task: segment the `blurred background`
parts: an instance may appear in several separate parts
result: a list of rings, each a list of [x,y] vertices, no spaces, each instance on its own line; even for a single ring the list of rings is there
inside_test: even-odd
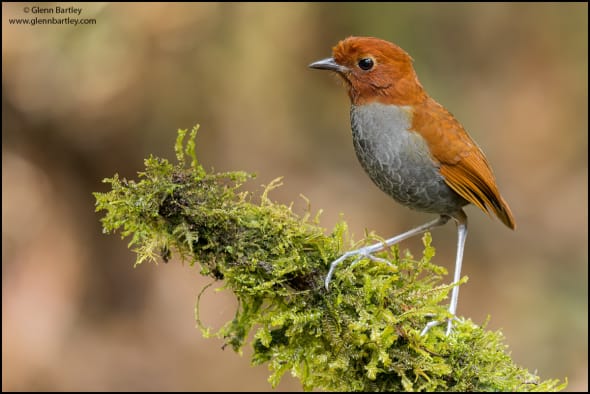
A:
[[[569,379],[569,391],[587,391],[588,301],[588,4],[271,4],[168,4],[42,3],[43,7],[79,7],[83,13],[53,16],[96,19],[96,24],[83,26],[49,25],[26,26],[10,24],[10,18],[49,17],[23,12],[35,3],[2,3],[2,390],[121,390],[270,391],[266,366],[250,367],[247,346],[242,357],[235,354],[218,339],[203,339],[193,320],[196,296],[209,280],[198,276],[198,270],[175,260],[168,264],[145,264],[133,269],[134,255],[118,235],[103,235],[91,192],[107,190],[100,180],[115,173],[134,179],[144,160],[150,153],[172,159],[176,130],[201,123],[197,149],[203,166],[217,170],[244,170],[259,174],[248,186],[255,192],[276,177],[283,176],[285,185],[270,196],[302,212],[305,206],[300,193],[311,200],[313,212],[323,208],[322,224],[329,232],[342,212],[357,240],[369,229],[387,238],[433,218],[398,205],[374,186],[358,164],[351,143],[348,99],[342,86],[326,73],[307,69],[309,63],[331,55],[331,47],[348,35],[370,35],[393,41],[410,53],[424,88],[461,121],[491,161],[501,190],[514,212],[519,227],[514,233],[473,207],[467,208],[470,224],[463,271],[470,281],[462,287],[458,313],[482,324],[490,315],[489,329],[502,329],[514,361],[545,378]],[[230,294],[209,290],[202,300],[202,322],[216,329],[233,316],[237,304]],[[456,227],[449,225],[433,232],[437,263],[453,269]],[[285,391],[302,390],[297,380],[286,375],[278,389]],[[419,238],[402,243],[418,257],[422,250]]]

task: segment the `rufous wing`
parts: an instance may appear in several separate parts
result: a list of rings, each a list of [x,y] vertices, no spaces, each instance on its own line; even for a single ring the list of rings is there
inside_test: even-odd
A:
[[[412,129],[422,135],[429,145],[432,156],[440,166],[440,172],[448,185],[461,196],[487,213],[493,212],[508,228],[515,229],[516,224],[510,208],[500,194],[492,171],[482,151],[470,137],[458,121],[443,107],[435,101],[430,98],[414,108],[413,115]]]

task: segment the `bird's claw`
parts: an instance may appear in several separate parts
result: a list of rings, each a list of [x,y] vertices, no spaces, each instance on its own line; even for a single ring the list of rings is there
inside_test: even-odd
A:
[[[422,331],[421,330],[420,336],[423,336],[432,328],[443,323],[445,321],[440,321],[436,320],[438,321],[432,321],[426,324],[426,325]],[[451,318],[446,319],[447,324],[447,328],[445,334],[447,336],[449,336],[452,332],[453,322],[454,320],[458,320],[456,316],[449,317]]]
[[[354,256],[359,256],[355,258],[351,264],[351,268],[364,258],[367,258],[373,261],[387,264],[393,267],[392,263],[385,259],[371,255],[374,250],[372,250],[371,247],[366,247],[355,250],[346,252],[337,259],[330,264],[330,268],[328,273],[325,279],[325,286],[326,290],[329,290],[329,284],[336,268],[338,265],[348,258]]]

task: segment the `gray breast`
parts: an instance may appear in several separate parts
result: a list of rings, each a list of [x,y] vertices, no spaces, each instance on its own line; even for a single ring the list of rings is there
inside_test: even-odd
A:
[[[354,147],[359,161],[374,183],[383,191],[402,204],[416,210],[442,214],[455,212],[468,202],[451,189],[445,182],[430,154],[429,150],[424,139],[417,133],[409,130],[411,123],[411,113],[409,108],[374,103],[366,105],[351,107],[351,121]]]

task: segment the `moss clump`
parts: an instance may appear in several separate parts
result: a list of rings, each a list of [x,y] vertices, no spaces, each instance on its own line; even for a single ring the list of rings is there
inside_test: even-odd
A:
[[[253,364],[267,363],[272,373],[269,379],[274,387],[287,370],[300,379],[304,390],[370,391],[557,391],[566,387],[555,380],[541,381],[538,377],[513,363],[506,351],[501,333],[487,331],[468,320],[458,320],[452,335],[445,337],[442,326],[433,328],[426,336],[420,336],[421,329],[432,318],[443,319],[448,316],[445,307],[439,305],[452,287],[441,283],[445,270],[431,262],[434,253],[429,233],[425,234],[423,256],[416,259],[409,254],[401,255],[396,247],[378,254],[393,265],[366,260],[338,268],[328,293],[322,285],[330,262],[353,246],[344,221],[340,221],[329,235],[319,224],[319,214],[298,216],[289,206],[270,201],[269,192],[280,185],[280,180],[271,181],[258,198],[240,188],[252,175],[243,172],[209,173],[198,163],[195,152],[195,127],[185,144],[186,130],[180,130],[176,144],[177,164],[153,156],[147,159],[138,181],[121,179],[116,175],[103,181],[112,187],[107,193],[95,193],[97,211],[107,211],[101,222],[106,233],[120,231],[123,237],[131,236],[129,245],[137,254],[136,265],[146,261],[169,260],[172,251],[193,265],[197,263],[202,274],[224,281],[224,286],[236,295],[239,305],[234,318],[214,334],[224,339],[234,350],[239,351],[253,332]],[[370,234],[361,243],[375,242],[376,236]]]

